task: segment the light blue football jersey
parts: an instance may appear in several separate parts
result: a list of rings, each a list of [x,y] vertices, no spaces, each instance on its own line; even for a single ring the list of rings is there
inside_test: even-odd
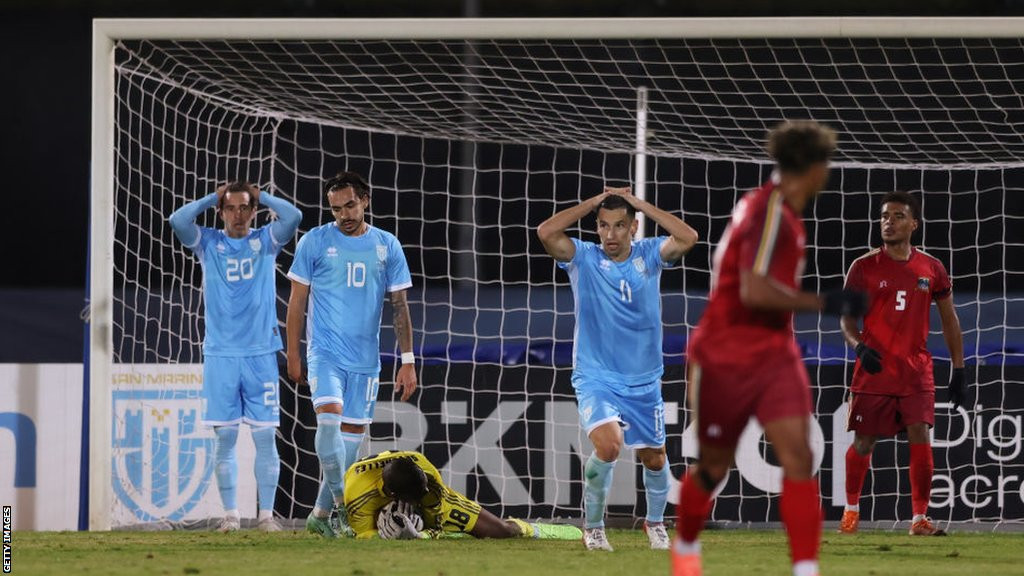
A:
[[[202,265],[206,322],[204,354],[210,356],[252,356],[274,352],[283,349],[276,310],[275,259],[282,247],[273,237],[272,224],[253,230],[244,238],[231,238],[220,229],[201,227],[198,242],[191,247]]]
[[[576,319],[573,356],[574,376],[584,380],[594,380],[609,384],[639,385],[658,380],[663,373],[661,303],[659,283],[662,269],[672,264],[661,260],[659,250],[666,237],[633,240],[629,257],[621,263],[613,262],[598,244],[572,239],[575,246],[575,255],[569,262],[558,262],[558,266],[568,272],[574,298]]]
[[[312,229],[299,240],[288,277],[311,287],[307,323],[307,356],[322,355],[335,361],[340,367],[353,372],[378,372],[380,368],[380,325],[385,294],[412,287],[411,275],[401,245],[394,235],[369,225],[365,233],[356,237],[345,236],[333,222]]]

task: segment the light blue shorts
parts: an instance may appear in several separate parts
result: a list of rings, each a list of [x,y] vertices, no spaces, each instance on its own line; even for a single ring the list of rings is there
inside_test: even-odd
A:
[[[243,357],[206,356],[204,360],[203,395],[205,402],[203,423],[208,426],[236,425],[242,421],[252,426],[279,426],[278,364],[276,351],[263,355]]]
[[[624,436],[624,444],[631,448],[661,448],[665,443],[664,401],[662,397],[660,381],[638,386],[611,385],[601,382],[583,380],[574,375],[572,381],[576,394],[581,425],[587,434],[597,427],[608,422],[618,422],[622,428]]]
[[[322,357],[309,357],[308,362],[308,379],[314,408],[327,404],[342,404],[342,423],[368,426],[372,421],[379,387],[379,373],[356,373],[342,369],[329,360]]]

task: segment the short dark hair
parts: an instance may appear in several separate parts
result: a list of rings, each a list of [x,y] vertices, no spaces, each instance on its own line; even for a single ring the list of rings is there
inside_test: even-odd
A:
[[[627,214],[631,219],[635,219],[636,212],[635,208],[626,201],[624,197],[614,194],[610,194],[600,203],[594,213],[598,212],[602,209],[610,210],[625,209]]]
[[[882,206],[889,202],[905,204],[910,209],[911,215],[915,220],[920,220],[920,204],[916,197],[905,191],[894,191],[886,193],[882,200]]]
[[[238,193],[242,192],[249,193],[249,206],[255,208],[257,202],[255,197],[251,194],[250,189],[253,185],[244,179],[227,182],[224,193],[218,199],[218,210],[222,210],[227,193]]]
[[[793,173],[803,173],[816,164],[828,161],[836,149],[837,134],[830,128],[811,120],[785,121],[769,131],[766,147],[768,153],[775,161],[781,171]]]
[[[391,496],[399,500],[409,502],[419,501],[428,491],[428,482],[425,472],[410,457],[398,457],[386,464],[382,471],[382,480],[385,491]]]
[[[332,191],[352,187],[358,198],[367,198],[370,193],[370,188],[368,183],[362,175],[353,171],[343,171],[337,173],[335,176],[327,180],[324,187],[325,194]]]

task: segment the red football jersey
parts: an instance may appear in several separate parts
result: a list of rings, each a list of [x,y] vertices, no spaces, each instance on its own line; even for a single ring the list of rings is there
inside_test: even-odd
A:
[[[893,260],[883,247],[871,251],[853,262],[846,278],[846,288],[867,292],[870,299],[869,309],[863,320],[862,339],[865,345],[878,351],[882,359],[882,371],[873,375],[863,371],[859,359],[855,365],[852,388],[854,392],[904,396],[923,391],[934,391],[932,358],[926,346],[929,330],[929,314],[932,301],[951,297],[952,290],[951,283],[945,268],[939,260],[912,247],[908,261]]]
[[[788,347],[789,352],[799,358],[799,352],[793,334],[793,313],[789,311],[766,311],[749,309],[740,300],[740,272],[746,270],[770,277],[786,288],[797,290],[804,266],[805,231],[802,219],[786,202],[772,181],[747,194],[735,205],[730,222],[715,251],[710,301],[691,339],[691,352],[699,362],[730,362],[736,364],[754,364],[767,353],[778,354],[780,347]]]

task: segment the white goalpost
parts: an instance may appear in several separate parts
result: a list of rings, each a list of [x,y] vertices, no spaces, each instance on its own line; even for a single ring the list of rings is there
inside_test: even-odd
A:
[[[738,197],[763,182],[770,170],[762,144],[768,128],[786,118],[812,118],[834,126],[841,138],[829,185],[808,214],[807,289],[838,288],[851,261],[878,243],[878,200],[887,190],[911,190],[923,200],[923,227],[914,241],[944,262],[952,276],[972,384],[971,404],[955,411],[944,399],[949,360],[935,320],[931,339],[938,391],[932,517],[985,527],[1024,522],[1024,244],[1019,231],[1024,219],[1024,18],[753,18],[747,19],[95,20],[93,58],[89,388],[89,528],[95,530],[148,525],[197,525],[220,509],[212,476],[212,434],[199,427],[203,301],[200,266],[175,240],[165,217],[229,179],[248,179],[303,210],[299,236],[328,219],[321,183],[340,169],[362,172],[372,185],[369,219],[401,240],[414,276],[410,296],[421,389],[409,404],[390,395],[396,347],[384,313],[382,390],[363,455],[393,448],[424,451],[453,486],[497,514],[545,518],[581,516],[581,463],[591,448],[579,427],[570,383],[573,305],[567,280],[539,245],[535,227],[552,213],[599,192],[602,185],[633,185],[637,194],[685,219],[703,240],[663,278],[668,454],[674,477],[697,455],[684,393],[684,342],[706,305],[712,253]],[[814,440],[826,518],[836,520],[842,511],[846,389],[851,358],[835,320],[803,314],[795,327],[814,386]],[[313,502],[318,479],[309,391],[282,379],[281,474],[276,510],[283,518],[304,518]],[[727,525],[777,522],[779,472],[755,422],[742,439],[736,465],[715,505],[711,520]],[[909,518],[906,443],[880,441],[862,499],[862,521],[886,528]],[[632,452],[623,452],[608,510],[624,523],[643,516],[643,488]],[[294,240],[277,259],[279,317],[282,329]],[[572,233],[593,241],[593,222],[585,219]],[[648,221],[642,235],[664,233]]]

